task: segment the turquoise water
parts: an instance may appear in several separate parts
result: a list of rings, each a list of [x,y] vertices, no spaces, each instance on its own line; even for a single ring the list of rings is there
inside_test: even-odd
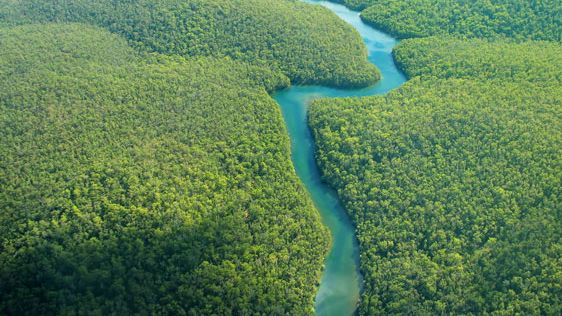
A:
[[[377,95],[385,93],[403,84],[407,78],[397,68],[391,55],[393,47],[398,43],[395,39],[363,23],[358,12],[352,11],[341,5],[325,1],[314,1],[310,0],[305,2],[317,4],[327,7],[344,20],[354,26],[361,35],[369,52],[369,61],[379,68],[383,78],[374,86],[358,90],[346,90],[315,86],[294,86],[275,94],[274,98],[280,105],[290,137],[292,146],[292,160],[298,176],[304,184],[321,215],[323,223],[330,229],[332,237],[332,248],[325,262],[325,268],[315,302],[316,315],[331,315],[340,316],[351,315],[355,312],[361,289],[362,279],[359,270],[359,250],[354,227],[334,191],[321,181],[321,175],[314,158],[314,141],[307,123],[308,104],[312,99],[322,97],[343,97]]]

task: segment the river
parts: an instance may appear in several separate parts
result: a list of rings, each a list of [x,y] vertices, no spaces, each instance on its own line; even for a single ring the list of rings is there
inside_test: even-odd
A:
[[[356,310],[362,287],[362,279],[359,269],[359,248],[353,224],[341,204],[336,193],[326,184],[321,181],[321,175],[315,160],[314,154],[315,144],[307,120],[308,104],[315,98],[381,95],[403,84],[407,79],[397,68],[392,57],[392,50],[397,43],[396,39],[365,24],[360,18],[358,12],[350,10],[344,6],[326,1],[305,0],[305,2],[324,6],[332,11],[355,28],[360,34],[369,51],[369,61],[377,66],[381,72],[382,78],[375,86],[357,90],[347,90],[316,86],[295,86],[276,93],[273,97],[280,105],[291,141],[292,159],[296,172],[308,191],[325,224],[329,228],[332,238],[332,247],[325,261],[325,266],[315,302],[316,315],[330,315],[339,316],[352,315]]]

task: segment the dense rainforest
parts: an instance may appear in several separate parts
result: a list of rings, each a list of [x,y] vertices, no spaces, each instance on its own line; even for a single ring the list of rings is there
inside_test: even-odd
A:
[[[278,108],[267,92],[290,84],[285,75],[225,59],[186,59],[152,54],[141,57],[122,39],[104,30],[76,24],[23,26],[0,29],[2,56],[0,60],[0,181],[0,314],[18,315],[69,314],[172,314],[176,315],[283,314],[307,314],[311,312],[313,297],[328,244],[327,234],[293,171],[289,157],[289,142]]]
[[[135,1],[68,1],[0,0],[0,223],[0,314],[13,315],[91,314],[246,315],[312,315],[313,302],[330,238],[291,164],[289,142],[280,111],[269,94],[294,82],[346,86],[365,86],[379,79],[378,71],[367,60],[367,53],[357,32],[327,10],[293,1],[254,0],[250,1],[197,0]]]
[[[0,0],[0,25],[8,25],[43,22],[78,22],[96,25],[126,37],[132,45],[143,50],[168,54],[177,54],[185,57],[198,56],[224,56],[281,71],[297,84],[312,83],[344,87],[361,87],[374,83],[379,77],[375,67],[367,61],[367,52],[357,32],[350,26],[322,7],[305,4],[300,1],[258,0],[143,0],[139,1],[117,0],[101,0],[97,1],[83,0],[55,1],[33,0]]]
[[[326,9],[291,0],[70,0],[64,1],[0,0],[0,315],[78,314],[263,315],[305,315],[314,313],[313,301],[330,238],[291,164],[289,142],[281,114],[269,93],[293,84],[318,84],[341,87],[364,87],[380,79],[357,32]],[[561,7],[559,1],[480,0],[474,1],[338,0],[362,11],[363,20],[401,38],[421,37],[402,41],[393,56],[411,80],[402,88],[384,97],[314,101],[309,118],[317,144],[317,157],[325,180],[336,189],[357,228],[365,284],[359,308],[360,315],[394,314],[559,315],[562,311],[562,252],[560,192],[562,177],[562,133]]]
[[[507,41],[491,41],[483,39],[476,39],[464,40],[447,37],[434,37],[436,36],[402,41],[393,52],[396,62],[409,78],[419,76],[427,80],[435,78],[453,78],[476,79],[483,81],[531,82],[539,85],[559,86],[562,81],[560,65],[562,65],[562,45],[557,43],[542,41],[529,41],[522,43],[514,43]]]
[[[561,90],[528,85],[483,83],[458,79],[432,81],[414,80],[402,89],[385,98],[377,97],[351,100],[323,101],[314,104],[311,119],[318,140],[319,160],[327,181],[334,185],[356,224],[361,250],[361,268],[364,272],[365,286],[361,314],[456,314],[513,313],[557,315],[560,310],[560,258],[561,250],[560,191],[562,175],[561,156]]]
[[[384,97],[321,99],[313,102],[309,119],[317,142],[317,157],[326,181],[334,186],[356,225],[361,254],[361,268],[366,282],[359,310],[361,315],[405,314],[410,315],[458,314],[531,315],[559,315],[562,310],[561,284],[562,278],[562,225],[560,197],[562,184],[562,48],[559,43],[535,41],[515,43],[510,39],[456,39],[447,36],[403,40],[394,53],[397,63],[411,79],[406,85]]]
[[[362,10],[361,17],[367,22],[400,38],[421,37],[433,35],[447,35],[452,34],[463,37],[511,38],[518,40],[539,40],[562,41],[562,6],[559,0],[541,0],[535,1],[519,0],[375,0],[337,0],[356,9]]]

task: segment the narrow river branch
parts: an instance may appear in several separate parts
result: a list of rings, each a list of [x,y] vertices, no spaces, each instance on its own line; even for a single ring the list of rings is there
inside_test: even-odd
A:
[[[331,10],[341,18],[353,26],[361,34],[369,53],[369,61],[378,67],[382,75],[382,80],[372,87],[358,90],[346,90],[317,86],[295,86],[275,94],[274,98],[280,105],[291,141],[293,163],[297,174],[308,191],[326,226],[330,229],[332,238],[332,247],[326,261],[319,289],[316,297],[315,308],[317,315],[352,315],[356,310],[361,291],[362,279],[359,269],[359,247],[354,227],[336,193],[321,180],[321,174],[315,160],[315,144],[307,122],[308,104],[315,98],[381,95],[403,84],[407,79],[395,65],[392,55],[392,50],[397,43],[397,40],[365,24],[359,17],[359,13],[348,9],[344,6],[326,1],[316,1],[308,0],[307,2],[321,5]]]

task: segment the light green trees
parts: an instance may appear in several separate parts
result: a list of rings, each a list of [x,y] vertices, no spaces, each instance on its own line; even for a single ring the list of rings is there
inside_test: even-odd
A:
[[[362,19],[400,38],[423,37],[434,35],[453,35],[461,37],[510,38],[520,41],[531,40],[545,40],[561,42],[562,38],[562,8],[557,0],[530,1],[520,0],[497,0],[493,1],[481,0],[464,1],[459,0],[343,0],[344,4],[363,10]]]
[[[125,40],[104,30],[86,26],[53,24],[0,29],[0,153],[0,314],[133,314],[138,313],[183,315],[218,314],[310,314],[314,295],[329,237],[291,168],[288,140],[278,107],[265,91],[288,85],[288,77],[269,70],[224,59],[204,58],[189,60],[158,55],[138,56]]]
[[[299,1],[259,0],[182,0],[102,1],[76,0],[61,2],[34,0],[22,0],[0,8],[0,24],[13,24],[47,22],[78,22],[96,25],[123,36],[133,45],[143,51],[180,55],[185,57],[202,56],[228,57],[283,72],[295,83],[312,83],[336,86],[361,87],[374,83],[379,77],[376,68],[367,61],[367,52],[358,33],[350,26],[322,7],[304,4]]]
[[[543,42],[513,43],[501,41],[465,40],[432,37],[402,41],[395,53],[396,59],[411,79],[406,85],[384,97],[316,101],[311,108],[310,121],[317,141],[319,162],[326,180],[335,187],[356,224],[361,250],[361,266],[365,279],[365,287],[360,309],[362,315],[411,314],[534,314],[557,315],[561,309],[560,283],[561,231],[560,205],[562,137],[562,74],[558,66],[562,50],[559,44]]]

